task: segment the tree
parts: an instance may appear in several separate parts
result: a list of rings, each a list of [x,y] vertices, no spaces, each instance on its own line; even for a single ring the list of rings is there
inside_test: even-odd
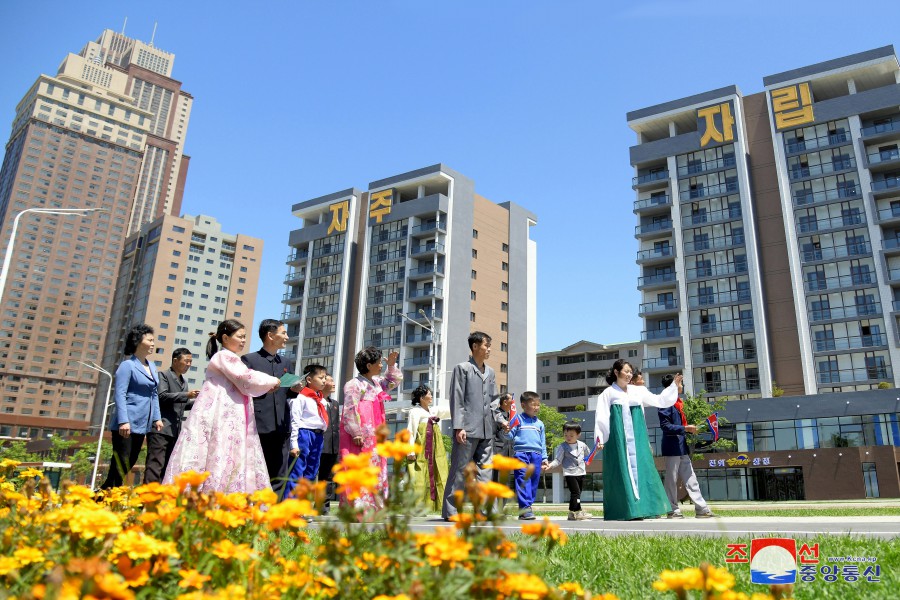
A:
[[[700,435],[709,431],[707,420],[709,416],[724,409],[728,397],[718,397],[711,401],[704,398],[704,390],[695,395],[687,394],[683,399],[684,405],[683,407],[688,424],[692,424],[698,426],[698,434],[686,434],[686,440],[693,459],[702,459],[702,453],[696,453],[695,450],[702,450],[706,452],[713,450],[727,451],[733,449],[735,445],[732,440],[720,437],[717,441],[700,440]],[[728,420],[723,417],[718,419],[720,425],[727,424]]]
[[[557,446],[564,442],[563,427],[566,422],[565,416],[560,413],[557,408],[542,404],[539,410],[538,417],[544,424],[545,428],[545,436],[548,456],[552,456]]]
[[[27,452],[25,441],[13,441],[0,447],[0,460],[7,459],[22,462],[41,462],[41,458],[35,453]]]

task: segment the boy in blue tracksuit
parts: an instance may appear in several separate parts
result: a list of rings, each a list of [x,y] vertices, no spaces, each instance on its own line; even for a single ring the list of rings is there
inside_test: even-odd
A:
[[[526,478],[527,468],[514,471],[515,489],[519,506],[522,511],[518,519],[534,521],[535,517],[532,506],[536,498],[541,470],[548,466],[544,423],[537,417],[540,407],[540,397],[536,392],[526,391],[520,397],[521,413],[517,413],[510,421],[509,437],[513,442],[513,453],[516,458],[533,467],[533,472]]]

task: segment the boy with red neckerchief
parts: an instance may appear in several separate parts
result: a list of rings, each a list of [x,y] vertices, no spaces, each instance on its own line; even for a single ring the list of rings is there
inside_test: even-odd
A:
[[[321,392],[326,387],[327,369],[319,364],[310,364],[305,367],[303,374],[304,387],[296,398],[290,399],[291,431],[290,440],[293,463],[285,489],[284,498],[289,498],[300,479],[315,480],[318,472],[324,439],[323,435],[329,424],[328,412]]]

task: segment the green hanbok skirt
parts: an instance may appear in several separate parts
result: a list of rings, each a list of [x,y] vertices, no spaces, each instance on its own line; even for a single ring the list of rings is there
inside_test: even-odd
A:
[[[422,450],[418,453],[414,462],[408,462],[407,466],[412,486],[412,492],[418,501],[422,503],[429,511],[440,512],[446,483],[448,475],[448,462],[439,423],[427,419],[420,423],[416,435],[415,443],[421,446]],[[431,428],[431,436],[428,435]]]

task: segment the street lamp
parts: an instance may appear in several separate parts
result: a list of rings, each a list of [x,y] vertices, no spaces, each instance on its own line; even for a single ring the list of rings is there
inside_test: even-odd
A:
[[[24,214],[31,213],[61,215],[83,215],[90,212],[97,211],[104,211],[107,209],[99,208],[85,208],[59,209],[29,208],[18,213],[14,219],[9,241],[7,245],[2,267],[0,270],[0,302],[2,302],[2,297],[4,291],[12,254],[16,232],[19,220]]]
[[[411,323],[431,332],[430,350],[429,375],[434,391],[436,401],[438,397],[437,371],[436,350],[436,339],[437,335],[434,326],[433,322],[429,320],[423,309],[419,309],[419,311],[430,325],[426,326],[408,317],[403,313],[400,313],[401,318],[405,319]]]
[[[112,382],[112,374],[94,363],[88,363],[81,361],[76,361],[86,367],[106,375],[109,380],[100,428],[91,482],[91,490],[95,489],[98,470],[101,453],[101,449],[107,416],[108,409],[110,405],[110,401]]]
[[[434,379],[433,384],[435,388],[434,392],[435,398],[435,406],[439,405],[440,393],[440,382],[439,384],[440,372],[438,363],[437,352],[438,335],[435,325],[423,308],[419,308],[418,312],[426,321],[429,325],[429,330],[432,334],[431,346],[430,350],[432,359],[432,363],[434,366]]]

